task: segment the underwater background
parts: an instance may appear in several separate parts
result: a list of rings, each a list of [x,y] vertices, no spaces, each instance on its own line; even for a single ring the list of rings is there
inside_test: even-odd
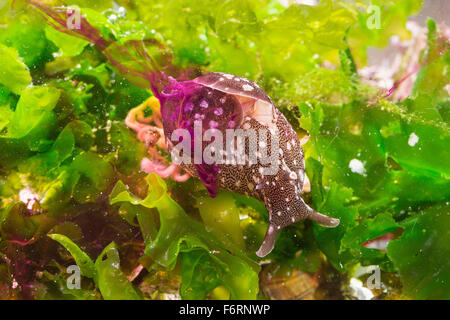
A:
[[[141,159],[158,157],[170,165],[170,156],[164,149],[147,145],[124,123],[129,112],[138,106],[141,118],[151,118],[160,104],[134,75],[120,72],[94,44],[55,30],[48,16],[27,1],[0,0],[0,299],[450,299],[450,197],[449,6],[448,1],[386,0],[358,0],[350,1],[198,0],[34,1],[62,10],[64,4],[79,12],[104,38],[120,44],[141,42],[158,63],[164,64],[167,52],[178,71],[196,75],[211,72],[225,72],[250,79],[265,90],[302,139],[308,180],[303,197],[313,208],[342,222],[332,230],[310,221],[298,222],[280,231],[273,251],[262,260],[255,255],[267,229],[268,213],[263,204],[252,198],[222,190],[212,199],[198,178],[180,182],[141,171]],[[131,70],[142,62],[136,55],[125,61]]]

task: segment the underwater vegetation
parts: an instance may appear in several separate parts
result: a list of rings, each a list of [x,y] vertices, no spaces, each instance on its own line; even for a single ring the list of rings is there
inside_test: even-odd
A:
[[[352,283],[358,278],[367,288],[373,279],[371,270],[378,270],[380,278],[370,289],[377,299],[450,299],[450,174],[449,29],[429,19],[426,26],[414,34],[406,28],[407,19],[421,10],[421,1],[406,0],[388,1],[321,1],[316,5],[291,4],[288,8],[273,0],[198,0],[38,1],[7,1],[0,9],[0,299],[23,299],[353,299]],[[310,207],[341,222],[334,228],[327,228],[307,219],[296,222],[279,231],[273,250],[262,259],[255,254],[263,241],[269,222],[269,213],[264,204],[255,198],[221,189],[210,191],[199,179],[189,178],[171,164],[170,155],[159,138],[162,131],[156,88],[152,87],[156,68],[184,82],[217,71],[249,79],[264,90],[295,131],[304,151],[306,178],[302,197]],[[373,70],[367,67],[367,48],[389,46],[391,35],[403,40],[412,39],[398,66],[392,66],[392,82],[382,87]],[[74,30],[64,30],[54,19],[63,16],[76,28],[78,23],[89,23],[89,37],[76,37]],[[368,22],[374,17],[368,6],[375,5],[380,11],[379,28]],[[275,279],[302,284],[298,287],[277,287]],[[80,273],[80,281],[72,283],[74,266]],[[140,134],[151,125],[155,135]]]

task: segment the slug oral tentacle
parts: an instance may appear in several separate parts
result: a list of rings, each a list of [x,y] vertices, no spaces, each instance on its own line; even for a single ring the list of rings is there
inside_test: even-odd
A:
[[[278,226],[273,225],[269,224],[265,237],[260,247],[256,253],[257,256],[262,257],[266,256],[267,255],[273,250],[275,243],[276,237],[279,231]]]
[[[340,220],[335,218],[332,218],[328,216],[322,214],[310,208],[309,208],[311,211],[307,218],[318,223],[320,225],[324,227],[327,227],[332,228],[336,227],[340,224]]]

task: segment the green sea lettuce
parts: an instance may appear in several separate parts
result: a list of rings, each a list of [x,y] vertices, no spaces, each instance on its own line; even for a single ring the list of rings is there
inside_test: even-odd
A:
[[[78,266],[82,275],[88,278],[92,278],[97,285],[102,295],[105,300],[140,300],[141,296],[136,290],[120,269],[120,260],[117,248],[114,242],[108,245],[97,258],[95,262],[72,241],[66,236],[59,234],[50,234],[49,237],[58,242],[70,252]]]
[[[327,229],[306,220],[281,231],[269,260],[274,264],[309,272],[340,272],[344,282],[359,265],[377,265],[385,272],[400,276],[404,296],[421,299],[448,299],[449,262],[445,240],[450,223],[446,217],[449,196],[449,158],[448,45],[436,24],[429,19],[427,45],[420,58],[420,68],[410,96],[401,102],[394,102],[361,80],[358,70],[365,66],[368,46],[384,47],[392,34],[404,39],[411,37],[405,26],[408,17],[420,10],[423,1],[406,0],[346,1],[322,1],[316,6],[294,4],[286,8],[274,0],[194,0],[119,2],[68,1],[77,6],[106,39],[125,45],[130,39],[163,44],[165,56],[156,46],[146,45],[149,51],[162,66],[168,56],[181,69],[196,74],[214,71],[227,72],[252,79],[266,91],[300,136],[310,136],[305,146],[306,170],[312,191],[303,196],[312,208],[342,220],[338,229]],[[52,29],[37,13],[18,0],[16,10],[0,9],[0,65],[0,254],[17,265],[23,265],[32,280],[23,282],[10,267],[0,264],[0,288],[11,285],[6,279],[20,279],[16,290],[0,290],[0,297],[5,298],[136,299],[157,297],[154,293],[142,292],[124,276],[141,262],[152,276],[144,278],[138,288],[152,287],[153,275],[161,271],[170,279],[179,277],[180,296],[187,299],[215,298],[218,290],[227,291],[222,297],[254,299],[260,291],[258,281],[259,264],[253,254],[262,240],[268,220],[267,210],[258,200],[222,191],[216,199],[209,199],[196,182],[165,182],[153,175],[146,178],[140,170],[140,160],[147,155],[146,147],[124,123],[127,113],[150,96],[146,80],[121,74],[95,46]],[[67,275],[64,266],[73,259],[81,269],[84,281],[80,290],[71,291],[64,287]],[[84,219],[94,229],[94,237],[87,226],[79,229],[77,239],[64,238],[61,225],[69,221],[83,224]],[[386,251],[364,248],[364,242],[392,232],[394,238]],[[132,69],[141,63],[115,53],[115,57]],[[370,4],[380,8],[380,28],[372,28],[376,11],[369,11]],[[44,236],[48,232],[68,250],[64,261],[57,244]],[[40,262],[39,266],[22,264],[26,259]],[[27,203],[32,195],[37,198],[32,208]],[[95,261],[88,257],[94,253],[102,259]],[[15,245],[18,250],[5,250]]]
[[[415,299],[439,299],[448,300],[450,296],[449,280],[450,276],[449,242],[450,232],[448,227],[450,223],[450,212],[448,204],[439,204],[426,209],[421,212],[416,216],[406,221],[402,224],[404,231],[400,238],[390,242],[387,250],[389,256],[398,270],[402,280],[405,294]]]
[[[258,265],[250,259],[236,247],[232,245],[226,247],[211,233],[205,230],[203,225],[189,218],[184,211],[167,193],[167,187],[163,180],[155,174],[150,174],[146,179],[150,188],[149,192],[145,199],[141,200],[130,193],[122,182],[118,182],[111,194],[111,204],[126,202],[158,210],[160,219],[160,228],[154,240],[146,246],[145,254],[161,266],[170,269],[174,267],[179,254],[183,253],[182,264],[188,264],[190,269],[195,269],[195,271],[183,273],[182,293],[184,298],[193,298],[192,293],[197,298],[205,298],[208,291],[213,289],[212,284],[216,285],[220,283],[228,289],[232,299],[255,299],[258,291]],[[199,294],[198,290],[191,293],[193,287],[205,285],[208,290],[204,289]],[[191,257],[184,255],[193,251],[197,257],[195,265]],[[204,273],[202,277],[191,277],[201,269]],[[198,264],[207,258],[209,262],[208,264]],[[205,284],[202,283],[205,277]],[[211,273],[213,269],[216,273]]]

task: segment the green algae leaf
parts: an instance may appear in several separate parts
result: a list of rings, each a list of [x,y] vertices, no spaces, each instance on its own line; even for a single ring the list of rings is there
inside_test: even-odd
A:
[[[0,131],[4,129],[9,123],[11,121],[14,114],[14,112],[8,107],[10,106],[0,106]]]
[[[215,22],[215,30],[219,37],[226,39],[231,38],[239,32],[245,34],[258,32],[260,29],[255,13],[250,4],[250,1],[244,0],[227,0],[217,10]]]
[[[0,83],[0,105],[2,106],[6,106],[15,107],[19,98],[16,94],[15,94],[9,89],[4,85]]]
[[[41,204],[44,209],[48,210],[48,216],[59,217],[63,214],[72,211],[66,206],[72,201],[74,189],[76,185],[79,180],[79,175],[75,172],[71,170],[66,170],[69,168],[64,168],[59,172],[55,174],[55,178],[50,181],[45,187],[45,197]]]
[[[129,130],[123,124],[113,123],[110,130],[111,138],[111,142],[117,151],[117,159],[116,166],[121,172],[125,173],[129,173],[135,170],[140,167],[140,163],[143,158],[147,156],[147,151],[144,145],[139,142],[134,134]]]
[[[139,226],[141,230],[143,239],[145,244],[150,244],[156,237],[158,230],[157,228],[158,224],[157,211],[154,209],[147,208],[143,206],[132,205],[132,204],[128,202],[124,202],[120,204],[119,212],[122,217],[131,225],[135,226]],[[122,182],[119,180],[118,184]],[[135,222],[137,219],[137,225]]]
[[[25,160],[20,166],[24,172],[28,171],[29,172],[39,173],[41,175],[47,175],[53,170],[59,167],[63,161],[67,159],[72,153],[75,147],[75,137],[69,124],[63,129],[54,142],[50,150],[46,152],[38,154]]]
[[[235,203],[232,193],[228,192],[219,192],[216,198],[212,198],[206,195],[196,197],[197,205],[205,227],[222,241],[227,247],[236,246],[242,249],[245,247],[242,231],[240,225],[239,211]]]
[[[88,43],[88,42],[82,39],[72,37],[64,33],[60,32],[49,26],[45,27],[45,34],[48,40],[52,41],[58,48],[60,48],[64,55],[69,56],[75,56],[81,53],[84,49]]]
[[[0,83],[4,85],[16,94],[20,94],[22,90],[31,84],[31,77],[28,68],[22,61],[19,57],[17,51],[13,48],[8,47],[4,45],[0,44]]]
[[[64,235],[60,234],[48,234],[48,238],[49,237],[59,243],[70,252],[80,270],[81,274],[86,277],[91,278],[96,278],[96,271],[94,263],[91,258],[74,243],[71,239]]]
[[[22,202],[13,202],[7,206],[7,207],[0,211],[0,230],[3,239],[8,239],[9,241],[13,241],[24,244],[30,241],[40,233],[41,229],[49,219],[44,216],[27,216],[28,210],[26,204]]]
[[[419,70],[411,95],[412,99],[406,99],[406,105],[409,110],[417,114],[425,120],[440,122],[444,122],[448,125],[450,122],[448,115],[448,91],[445,89],[449,82],[448,71],[450,67],[450,56],[449,43],[436,24],[433,19],[428,19],[427,23],[428,29],[428,36],[427,47],[422,54],[421,60],[423,67]]]
[[[95,266],[97,273],[96,281],[99,289],[102,295],[105,300],[141,300],[142,297],[123,273],[120,268],[120,259],[118,250],[114,242],[113,242],[107,246],[98,257],[95,262]]]
[[[450,207],[446,204],[439,204],[423,211],[413,218],[403,223],[404,232],[399,239],[393,240],[389,243],[387,250],[389,256],[392,260],[400,275],[403,285],[404,293],[414,299],[441,299],[446,300],[450,299],[450,245]]]
[[[18,102],[13,118],[10,123],[8,129],[9,137],[17,139],[25,136],[43,121],[54,108],[60,96],[59,90],[51,87],[31,87],[24,90]]]
[[[312,101],[300,104],[300,110],[304,116],[299,122],[312,136],[304,147],[306,155],[320,160],[323,166],[324,187],[334,181],[352,189],[355,196],[365,202],[364,210],[374,212],[393,207],[400,211],[413,203],[424,201],[443,201],[449,197],[448,167],[442,159],[450,159],[447,146],[450,140],[450,131],[445,123],[426,120],[414,113],[409,113],[404,106],[405,102],[397,104],[383,102],[378,105],[368,106],[361,101],[340,105],[331,105]],[[413,190],[408,187],[412,182],[417,187]]]
[[[370,261],[367,257],[375,256],[376,260],[380,258],[380,255],[384,257],[385,253],[380,250],[376,249],[363,248],[362,245],[366,241],[374,239],[397,229],[399,225],[392,217],[392,215],[388,213],[378,213],[374,219],[366,219],[361,222],[355,227],[347,231],[341,241],[340,253],[346,255],[351,254],[351,255],[355,261],[360,261],[364,264],[378,264]]]
[[[205,299],[209,293],[221,284],[221,283],[214,264],[209,257],[208,252],[197,250],[185,253],[181,253],[182,269],[182,280],[180,288],[180,294],[183,299],[194,300]]]
[[[83,61],[75,70],[71,72],[72,75],[90,77],[97,79],[99,83],[105,91],[110,85],[111,79],[110,75],[110,71],[105,64],[101,64],[93,68],[88,61]]]
[[[139,205],[149,208],[156,208],[160,216],[160,228],[154,241],[146,246],[145,254],[154,260],[159,266],[170,269],[174,267],[180,252],[184,255],[194,252],[205,252],[212,265],[221,284],[229,290],[232,299],[255,299],[258,291],[258,276],[259,266],[236,247],[230,245],[226,247],[211,233],[206,230],[204,226],[188,217],[184,211],[167,193],[167,187],[163,180],[155,174],[151,174],[146,178],[151,190],[146,198],[142,200],[129,193],[123,183],[119,182],[115,187],[110,196],[111,205],[125,201],[135,205]],[[190,283],[192,278],[184,276]],[[207,267],[205,272],[210,272],[211,268]],[[206,290],[201,295],[205,299]],[[196,280],[192,284],[199,285]],[[208,288],[211,284],[205,283]],[[184,289],[189,285],[185,283]]]
[[[423,0],[398,0],[394,1],[384,0],[357,0],[359,1],[351,1],[359,7],[357,14],[357,25],[349,29],[348,35],[348,39],[351,47],[355,53],[358,66],[365,64],[367,57],[367,50],[368,46],[384,47],[388,44],[389,38],[394,35],[399,37],[403,40],[409,40],[410,34],[406,27],[406,23],[409,17],[419,12],[422,7]]]
[[[338,227],[334,228],[325,228],[314,223],[314,235],[320,249],[327,257],[337,270],[344,272],[353,257],[349,255],[341,253],[341,242],[346,233],[350,230],[355,227],[358,214],[358,210],[349,203],[353,194],[352,189],[346,188],[333,182],[323,193],[323,201],[319,203],[314,202],[314,208],[321,213],[340,219],[340,223]],[[312,186],[312,193],[316,192],[317,187]],[[311,173],[310,177],[315,177]]]
[[[112,184],[114,177],[114,171],[111,165],[94,152],[86,152],[76,156],[70,167],[80,175],[80,179],[74,192],[74,198],[81,203],[90,202],[95,201],[97,197],[101,195],[101,193],[106,191],[107,187]]]
[[[41,23],[32,22],[26,23],[14,21],[14,22],[7,25],[7,27],[0,30],[0,43],[16,49],[26,65],[32,70],[37,68],[51,59],[53,52],[57,50],[54,45],[46,39],[44,31],[44,25]],[[30,18],[24,18],[28,20]]]
[[[50,238],[58,242],[68,250],[73,257],[79,268],[82,275],[93,279],[96,283],[102,295],[105,300],[140,300],[141,296],[136,290],[120,269],[120,260],[116,245],[112,243],[106,247],[98,257],[94,263],[87,254],[80,249],[74,242],[64,235],[58,234],[48,234]]]
[[[389,257],[371,254],[372,249],[360,248],[363,242],[392,231],[398,227],[398,221],[404,218],[407,210],[409,215],[415,215],[412,206],[428,205],[428,203],[444,201],[450,196],[448,167],[442,159],[450,159],[447,146],[450,140],[450,131],[447,124],[439,117],[431,117],[421,110],[430,110],[430,101],[418,95],[395,104],[384,100],[369,104],[356,95],[350,103],[333,104],[312,100],[300,104],[299,109],[302,115],[300,122],[301,127],[308,131],[310,139],[304,147],[307,158],[307,173],[311,183],[313,204],[317,210],[327,213],[327,210],[341,212],[344,223],[334,230],[328,230],[315,226],[315,235],[321,249],[337,269],[343,271],[354,264],[385,261]],[[353,73],[347,74],[350,82]],[[331,205],[322,207],[322,203]],[[353,208],[343,209],[348,206]]]

